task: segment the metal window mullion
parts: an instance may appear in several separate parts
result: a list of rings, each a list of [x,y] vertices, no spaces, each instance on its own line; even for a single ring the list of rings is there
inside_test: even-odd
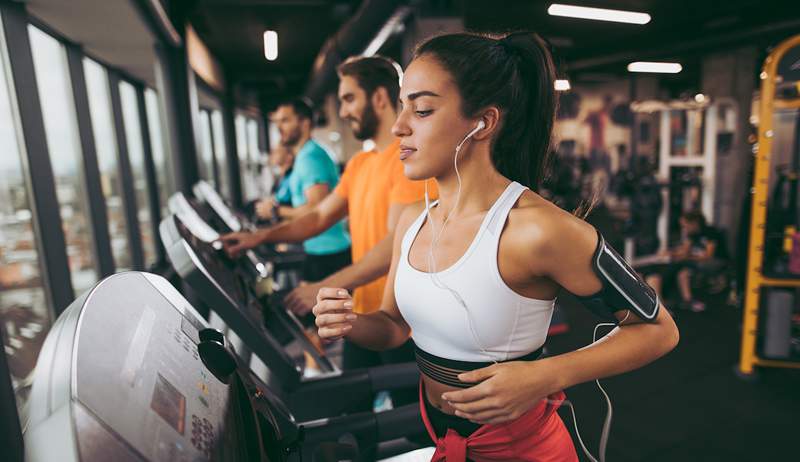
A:
[[[78,129],[83,156],[85,187],[85,199],[88,205],[89,219],[92,230],[94,250],[96,258],[96,268],[101,278],[115,273],[115,265],[111,247],[106,204],[103,192],[89,104],[83,64],[83,53],[77,46],[67,46],[66,49],[70,78],[72,86]]]
[[[23,437],[17,405],[16,396],[14,392],[12,375],[8,365],[7,354],[4,350],[0,356],[0,426],[3,430],[0,434],[0,444],[3,448],[4,458],[7,462],[25,462],[24,451]],[[3,329],[0,329],[0,345],[6,345],[4,337]]]
[[[258,138],[259,156],[263,145],[265,153],[269,151],[270,141],[269,127],[270,121],[269,116],[269,112],[267,108],[262,106],[261,111],[261,118],[257,133],[258,133]],[[260,162],[260,157],[258,159]],[[313,122],[312,125],[313,128]]]
[[[156,261],[159,262],[165,261],[166,256],[163,244],[160,238],[159,225],[161,221],[161,215],[159,193],[156,171],[153,155],[145,99],[144,87],[136,85],[137,101],[139,108],[139,122],[141,127],[142,139],[144,151],[144,163],[146,179],[148,186],[148,199],[151,216],[151,222],[153,237],[156,248]]]
[[[114,126],[117,143],[118,161],[118,168],[120,177],[121,193],[126,218],[130,252],[133,270],[144,270],[144,256],[138,218],[133,175],[127,145],[127,137],[125,131],[119,86],[121,79],[115,71],[108,69],[108,79]]]
[[[199,180],[197,153],[195,139],[188,75],[190,71],[185,48],[157,47],[156,50],[163,64],[162,74],[163,82],[162,95],[167,112],[166,126],[167,130],[164,135],[169,137],[176,185],[176,190],[191,194],[193,185]]]
[[[56,315],[60,314],[74,299],[65,239],[55,185],[55,179],[50,159],[32,55],[27,27],[27,13],[23,4],[2,4],[2,21],[10,64],[11,80],[14,89],[22,135],[20,146],[23,150],[31,206],[34,217],[33,226],[42,254],[39,259],[43,264],[44,286]]]
[[[173,101],[169,96],[171,92],[168,86],[169,79],[167,75],[164,62],[165,57],[161,45],[155,45],[155,50],[157,58],[154,64],[155,82],[155,92],[157,96],[157,122],[160,128],[161,137],[160,142],[164,156],[164,164],[158,167],[166,169],[165,170],[167,196],[178,190],[175,170],[176,168],[174,150],[176,145],[173,140],[174,132],[170,127],[170,118],[173,111],[173,105],[168,105],[168,101]]]
[[[209,131],[211,152],[212,168],[212,176],[217,189],[219,191],[221,187],[219,166],[217,162],[217,156],[215,142],[215,137],[213,129],[212,116],[211,110],[205,110],[208,116],[208,124],[207,128]]]
[[[240,208],[244,207],[241,181],[240,164],[238,157],[237,143],[235,127],[235,113],[233,89],[229,84],[222,98],[222,109],[221,113],[223,122],[223,130],[226,146],[226,160],[227,164],[229,196],[235,207]]]

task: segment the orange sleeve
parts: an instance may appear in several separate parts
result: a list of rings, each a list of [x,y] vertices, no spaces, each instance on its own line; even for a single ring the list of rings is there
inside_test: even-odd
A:
[[[358,167],[361,163],[360,158],[363,156],[359,153],[352,158],[347,163],[338,184],[334,189],[334,193],[343,198],[347,199],[349,196],[352,178],[357,175]]]
[[[393,169],[393,182],[389,197],[389,204],[408,204],[424,200],[425,185],[425,181],[413,181],[408,179],[403,172],[402,164],[398,162],[400,168]],[[433,178],[428,181],[428,192],[431,199],[438,198],[438,190],[436,181]]]

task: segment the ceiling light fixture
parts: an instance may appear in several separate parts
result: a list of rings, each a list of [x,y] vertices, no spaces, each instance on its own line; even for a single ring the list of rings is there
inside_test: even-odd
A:
[[[264,31],[264,50],[265,56],[267,60],[272,61],[276,60],[278,55],[278,36],[276,31],[270,30]]]
[[[372,56],[379,52],[379,51],[393,35],[401,34],[404,29],[404,24],[407,17],[412,13],[412,9],[406,6],[402,6],[397,9],[378,32],[373,39],[367,46],[362,54],[365,56]]]
[[[627,65],[627,70],[630,72],[659,73],[677,73],[681,72],[682,68],[681,64],[677,63],[663,62],[633,62]]]
[[[557,16],[605,21],[635,24],[646,24],[650,22],[651,18],[650,14],[629,11],[586,7],[554,3],[548,9],[548,15]]]
[[[554,85],[556,91],[566,91],[571,89],[571,86],[569,80],[565,79],[559,79],[555,80]]]

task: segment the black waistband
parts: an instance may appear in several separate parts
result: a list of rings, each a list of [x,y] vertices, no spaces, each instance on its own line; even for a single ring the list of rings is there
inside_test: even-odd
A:
[[[493,362],[475,362],[461,361],[438,357],[416,347],[415,350],[416,361],[421,372],[432,379],[443,384],[461,388],[467,388],[475,384],[463,382],[458,379],[458,375],[461,373],[484,368],[494,364]],[[508,361],[533,361],[539,358],[544,348],[540,347],[539,349],[516,358],[509,359]]]
[[[461,417],[445,413],[436,407],[428,400],[427,396],[424,392],[422,398],[428,420],[433,428],[435,434],[439,439],[446,435],[448,429],[454,429],[461,437],[466,438],[479,429],[482,425]]]

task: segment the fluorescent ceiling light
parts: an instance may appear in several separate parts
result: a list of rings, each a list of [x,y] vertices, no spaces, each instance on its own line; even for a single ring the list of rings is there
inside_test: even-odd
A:
[[[661,62],[634,62],[627,65],[627,70],[630,72],[662,73],[677,73],[681,72],[682,68],[681,64],[677,63]]]
[[[585,19],[616,22],[636,24],[646,24],[650,22],[651,18],[649,14],[619,10],[585,7],[572,5],[558,4],[552,4],[548,9],[549,15]]]
[[[571,89],[570,83],[568,80],[564,79],[556,79],[554,85],[556,91],[566,91]]]
[[[397,9],[378,32],[371,42],[367,46],[363,53],[363,56],[373,56],[379,51],[392,35],[402,33],[404,29],[404,22],[408,16],[412,11],[411,7],[402,6]]]
[[[265,56],[267,60],[272,61],[276,60],[278,55],[278,36],[276,31],[268,30],[264,32],[264,50]]]

